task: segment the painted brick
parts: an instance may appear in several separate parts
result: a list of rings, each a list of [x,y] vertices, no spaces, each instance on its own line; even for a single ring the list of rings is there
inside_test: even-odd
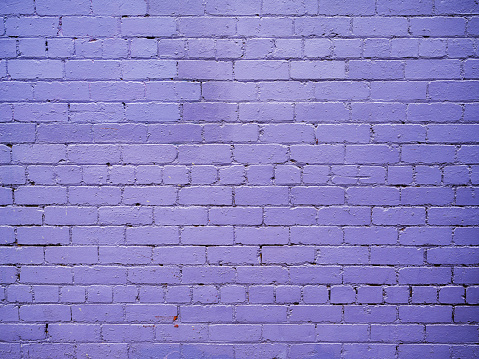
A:
[[[478,276],[478,108],[478,6],[473,0],[319,0],[240,0],[144,0],[90,1],[4,0],[1,5],[0,56],[0,302],[0,357],[11,358],[277,358],[477,358]]]

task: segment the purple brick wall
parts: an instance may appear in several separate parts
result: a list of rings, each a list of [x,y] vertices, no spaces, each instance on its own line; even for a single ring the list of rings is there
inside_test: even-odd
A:
[[[460,359],[479,358],[479,4],[473,0],[1,0],[0,5],[0,303],[0,359],[105,359],[183,358],[188,359],[304,359]]]

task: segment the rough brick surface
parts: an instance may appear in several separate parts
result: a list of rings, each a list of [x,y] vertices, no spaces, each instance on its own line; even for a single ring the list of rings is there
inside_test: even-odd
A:
[[[368,359],[479,359],[479,5],[471,0],[0,0],[0,54],[0,359],[86,358],[281,359],[289,358]]]

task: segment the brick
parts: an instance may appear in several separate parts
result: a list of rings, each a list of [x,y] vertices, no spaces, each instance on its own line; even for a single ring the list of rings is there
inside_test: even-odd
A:
[[[373,1],[369,0],[364,0],[357,2],[349,1],[343,4],[339,4],[331,0],[327,0],[321,4],[320,3],[319,14],[334,15],[370,15],[374,14],[375,9],[375,5]]]
[[[176,189],[172,187],[163,187],[159,188],[149,187],[126,187],[123,193],[123,203],[133,205],[139,203],[145,205],[173,205],[176,201]]]
[[[360,358],[379,358],[383,356],[390,356],[395,355],[396,351],[396,346],[387,344],[375,344],[371,345],[367,344],[346,344],[345,347],[345,358],[359,357]]]
[[[65,324],[53,324],[49,325],[48,331],[54,341],[65,342],[83,342],[96,341],[100,340],[100,325],[94,324],[72,324],[69,323]]]
[[[461,245],[474,245],[476,241],[476,238],[477,230],[478,229],[465,227],[466,228],[456,228],[454,232],[454,239],[456,244]]]
[[[288,191],[287,187],[278,187],[274,188],[258,186],[250,187],[242,186],[235,189],[235,205],[244,205],[248,206],[255,205],[283,205],[288,204]]]
[[[295,21],[295,35],[309,36],[313,35],[321,37],[328,37],[334,34],[338,34],[342,36],[346,36],[351,35],[350,19],[346,17],[311,17],[306,16],[302,17],[298,17]]]
[[[202,127],[198,125],[192,124],[176,124],[174,125],[150,125],[148,129],[149,131],[148,141],[154,143],[156,142],[161,143],[187,143],[202,142]]]
[[[90,11],[90,4],[87,0],[75,1],[65,1],[58,4],[53,4],[45,0],[41,0],[36,3],[36,10],[39,15],[88,15]]]
[[[20,271],[20,282],[24,283],[49,284],[72,284],[73,280],[72,269],[64,267],[40,266],[33,266],[31,267],[27,266],[23,266]]]
[[[372,220],[374,224],[383,225],[392,225],[396,224],[403,225],[416,225],[425,224],[426,216],[424,208],[418,207],[409,207],[411,208],[403,207],[396,208],[378,207],[374,207],[372,214]]]
[[[41,204],[66,204],[66,188],[57,187],[23,186],[15,190],[15,203],[18,204],[30,205]]]
[[[227,17],[184,17],[179,20],[179,33],[188,37],[204,37],[221,35],[222,36],[235,35],[235,19]]]
[[[408,26],[406,18],[396,17],[359,17],[354,19],[353,24],[353,33],[357,36],[379,37],[406,36],[408,30]]]
[[[326,353],[333,356],[341,356],[341,345],[337,344],[322,343],[310,344],[301,344],[292,344],[290,348],[290,353],[292,357],[300,357],[315,356],[322,355],[322,353]]]
[[[394,284],[396,281],[396,274],[394,269],[389,267],[383,267],[377,266],[371,267],[364,266],[360,267],[344,267],[343,281],[344,283],[363,284]]]
[[[369,255],[365,248],[349,247],[335,247],[330,246],[326,247],[319,247],[317,254],[316,263],[325,264],[363,264],[368,263],[368,257]],[[339,258],[341,259],[334,259]]]
[[[1,213],[0,222],[1,225],[42,225],[42,219],[43,211],[37,208],[33,207],[0,207],[0,215]]]
[[[12,342],[24,340],[43,340],[45,337],[45,325],[39,324],[10,324],[4,323],[1,325],[2,331],[2,340]],[[0,352],[3,355],[20,355],[20,347],[18,347],[17,353],[13,348],[10,350],[4,347],[3,346]]]
[[[295,107],[295,111],[296,121],[305,122],[324,122],[339,121],[349,119],[349,112],[342,103],[298,103]],[[319,133],[317,133],[318,139],[321,139]]]
[[[477,81],[463,81],[459,82],[449,81],[435,81],[431,83],[429,89],[429,95],[432,100],[442,101],[446,98],[451,101],[469,101],[473,100],[473,94],[477,89],[479,85]]]
[[[147,264],[151,262],[151,249],[146,247],[136,247],[133,249],[126,247],[99,247],[99,262],[103,263],[126,264]]]
[[[424,260],[424,251],[420,249],[412,247],[371,247],[371,264],[381,264],[385,265],[392,264],[404,264],[419,265],[423,264]]]
[[[343,235],[341,230],[336,227],[304,227],[296,226],[291,228],[291,243],[306,244],[338,244],[342,242]]]
[[[183,306],[180,312],[180,316],[183,322],[188,322],[199,323],[203,322],[212,323],[227,323],[232,321],[233,313],[233,308],[230,306],[219,305],[211,306],[205,306],[195,305],[193,306]]]
[[[93,0],[92,3],[93,14],[98,15],[146,15],[147,5],[145,0],[125,1],[111,2],[104,0]]]
[[[428,222],[433,225],[475,225],[477,221],[476,214],[476,208],[455,207],[445,208],[433,207],[428,210]]]
[[[280,207],[265,208],[265,224],[270,225],[310,225],[316,223],[316,209],[309,207],[298,207],[294,208]]]
[[[3,59],[4,58],[9,58],[16,57],[16,39],[1,39],[0,42],[2,49],[1,47],[0,53]]]
[[[293,120],[293,108],[292,104],[286,103],[242,103],[239,107],[239,117],[242,122],[247,122],[251,121],[260,122],[289,122]]]
[[[298,205],[327,205],[344,204],[344,189],[337,187],[313,187],[296,187],[292,188],[291,193],[292,198],[291,200],[293,204]]]
[[[1,226],[0,229],[1,242],[0,243],[5,244],[11,244],[15,242],[15,236],[14,229],[13,227]]]
[[[379,307],[371,306],[360,306],[352,305],[345,308],[345,322],[360,323],[390,323],[396,321],[396,306],[383,306]]]
[[[454,104],[448,104],[436,103],[434,104],[412,104],[408,105],[408,110],[407,112],[408,120],[412,122],[454,122],[458,121],[461,117],[462,113],[461,109],[458,105]]]
[[[79,186],[77,187],[69,187],[69,203],[74,204],[81,204],[86,205],[90,204],[103,205],[110,205],[119,204],[121,200],[121,192],[119,188],[102,186],[102,187]]]
[[[176,76],[177,73],[176,62],[169,60],[125,60],[121,62],[122,75],[123,79],[129,80],[154,79],[169,79]]]
[[[63,35],[68,36],[114,36],[119,34],[119,28],[117,19],[110,17],[84,17],[70,16],[63,19],[62,25]]]
[[[298,267],[300,266],[295,266],[290,268],[290,273],[291,283],[298,284],[337,284],[341,282],[340,266],[306,266]]]
[[[100,207],[98,210],[99,223],[105,225],[122,225],[126,224],[133,225],[140,225],[151,224],[153,220],[152,217],[153,209],[146,207],[146,208],[137,206],[137,207],[118,206],[116,207]]]
[[[421,268],[404,268],[399,270],[399,284],[446,284],[450,282],[451,278],[451,270],[448,268],[429,268],[425,267]]]
[[[258,306],[255,305],[245,306],[240,305],[236,307],[236,318],[238,322],[243,323],[261,323],[282,322],[286,321],[286,307],[280,306],[266,306],[268,305]]]
[[[132,37],[135,36],[170,36],[176,34],[176,28],[174,20],[172,18],[164,17],[151,17],[149,18],[123,18],[121,22],[121,32],[123,35]]]
[[[34,142],[35,132],[35,126],[32,124],[28,124],[24,123],[20,124],[14,123],[15,124],[5,123],[0,123],[0,140],[3,142],[26,143],[30,143]]]
[[[422,35],[439,37],[442,36],[459,36],[464,35],[465,31],[465,22],[463,18],[443,17],[436,16],[438,17],[418,17],[411,20],[410,27],[410,31],[412,35],[417,36],[424,36]]]
[[[185,164],[226,164],[231,163],[231,147],[228,145],[214,144],[216,145],[185,145],[179,146],[178,151],[178,162]]]
[[[392,81],[388,82],[378,81],[371,83],[371,97],[373,100],[396,101],[403,101],[426,100],[426,92],[427,82],[412,82]]]
[[[213,122],[221,121],[221,120],[229,122],[235,121],[237,118],[237,104],[227,103],[202,102],[200,103],[185,103],[183,106],[183,120],[190,122],[200,122],[204,121]]]
[[[173,161],[177,156],[177,152],[176,148],[172,145],[150,144],[146,145],[127,145],[122,147],[123,159],[124,163],[137,163],[146,164],[150,163],[154,164],[165,163],[169,163]]]
[[[349,68],[348,77],[352,79],[399,79],[403,78],[404,74],[403,66],[402,62],[398,61],[387,61],[379,60],[375,61],[363,60],[350,60],[349,63]]]
[[[362,100],[368,98],[370,90],[364,83],[358,82],[340,82],[329,81],[325,82],[320,82],[316,83],[315,87],[314,96],[317,100]]]
[[[291,64],[291,77],[294,79],[321,79],[344,78],[346,77],[345,70],[345,63],[341,61],[292,61]]]
[[[255,124],[232,124],[218,125],[212,124],[210,125],[205,125],[203,128],[204,137],[206,142],[217,142],[219,141],[228,143],[231,142],[257,142],[259,135],[259,126]]]
[[[216,100],[231,101],[252,100],[256,99],[257,90],[255,83],[247,82],[226,82],[212,81],[203,83],[202,88],[202,94],[205,100]]]
[[[0,13],[3,14],[33,14],[34,12],[34,5],[33,1],[30,1],[20,2],[12,0],[13,1],[7,1],[3,3],[1,8],[0,9]]]
[[[102,337],[109,342],[121,342],[138,341],[140,338],[152,340],[154,336],[154,330],[153,326],[145,326],[137,324],[138,325],[120,324],[109,324],[102,326],[101,332]]]
[[[49,227],[46,226],[42,227],[22,227],[17,229],[17,239],[18,243],[26,245],[31,244],[67,244],[70,242],[70,238],[67,227]]]
[[[343,146],[339,145],[318,145],[314,146],[306,145],[295,145],[290,147],[291,155],[291,159],[298,162],[308,163],[342,163],[344,160],[344,151]]]
[[[138,359],[147,357],[147,356],[151,357],[157,355],[163,356],[167,356],[173,354],[179,353],[180,348],[178,344],[172,344],[150,343],[143,343],[139,344],[131,344],[131,354],[128,354],[133,358]]]
[[[157,284],[159,279],[163,284],[170,284],[179,283],[180,279],[180,275],[178,267],[151,267],[143,266],[141,267],[134,267],[128,269],[128,279],[131,283],[142,284]]]
[[[154,212],[155,220],[155,224],[168,225],[205,225],[207,222],[207,213],[206,209],[200,207],[172,208],[168,208],[156,208]]]
[[[109,355],[118,356],[126,355],[128,349],[126,344],[116,344],[96,343],[91,344],[79,344],[77,347],[77,351],[78,355],[84,356],[89,355],[93,358],[99,358],[104,357]]]
[[[37,142],[44,143],[83,143],[92,141],[92,130],[90,125],[78,124],[40,124],[37,129]]]
[[[74,268],[75,283],[88,284],[126,284],[126,268],[107,266],[92,266],[90,267],[78,267]]]
[[[233,76],[233,66],[231,62],[223,61],[210,61],[191,60],[187,61],[178,61],[178,77],[185,79],[195,79],[216,80],[231,80]]]
[[[402,104],[390,103],[383,102],[363,103],[352,103],[352,120],[356,122],[359,121],[380,122],[403,122],[406,116],[406,106]]]
[[[452,308],[449,306],[399,306],[399,320],[406,323],[411,322],[417,322],[419,318],[420,321],[427,323],[433,323],[450,322],[452,319]]]
[[[119,80],[121,77],[120,61],[98,60],[70,60],[65,62],[65,71],[67,79],[108,79]]]
[[[218,290],[213,286],[201,286],[199,287],[194,287],[193,290],[193,302],[197,302],[207,304],[213,303],[217,303],[218,301]]]
[[[103,81],[101,82],[92,82],[90,86],[90,96],[92,100],[97,101],[112,101],[110,100],[125,101],[140,100],[145,98],[145,89],[143,84],[139,82],[125,82]]]
[[[324,39],[306,39],[304,42],[304,53],[306,57],[311,58],[322,58],[327,57],[331,55],[332,44],[330,40]],[[302,63],[303,68],[307,62],[296,62],[297,65]],[[314,62],[310,62],[309,64],[312,68],[314,66]],[[301,69],[301,64],[300,66],[296,66]],[[320,61],[315,63],[320,64]]]
[[[266,53],[270,53],[272,42],[268,39],[254,39],[254,37],[290,36],[293,34],[293,20],[289,18],[263,16],[261,17],[242,17],[238,18],[237,29],[237,34],[241,36],[248,36],[246,50],[247,57],[252,58],[259,57],[252,54]],[[268,44],[270,49],[258,47],[249,47],[253,45]]]
[[[1,247],[0,252],[2,254],[2,258],[0,261],[1,264],[39,264],[43,263],[43,257],[42,249],[37,247],[22,247],[18,248],[12,247]]]
[[[259,83],[259,97],[261,101],[294,101],[309,100],[314,98],[314,88],[312,83],[306,82],[304,83],[296,81],[289,81],[287,82],[281,83],[281,86],[278,86],[279,82],[263,82]]]
[[[149,100],[165,101],[180,100],[199,100],[200,96],[200,87],[198,83],[182,81],[184,82],[168,81],[155,81],[146,83],[146,98]],[[139,108],[139,106],[146,107],[158,107],[158,104],[131,104],[130,106]]]
[[[75,244],[103,244],[107,245],[123,243],[125,239],[123,233],[123,228],[119,227],[77,227],[72,229],[72,242]]]
[[[433,5],[433,0],[410,1],[393,0],[393,1],[384,0],[380,0],[377,4],[377,8],[378,14],[383,15],[432,15]]]
[[[33,119],[38,122],[66,122],[68,117],[67,115],[68,108],[66,104],[50,103],[46,104],[40,103],[19,103],[14,105],[14,120],[22,122],[29,122]]]
[[[457,79],[461,77],[460,72],[460,60],[406,60],[405,75],[407,79]]]
[[[257,207],[215,207],[210,209],[209,214],[209,220],[212,224],[223,225],[258,225],[262,223],[262,209]]]
[[[113,145],[73,145],[68,147],[68,158],[72,161],[76,163],[94,164],[117,163],[119,162],[120,158],[119,146]]]
[[[288,79],[289,75],[288,64],[286,61],[278,60],[269,60],[265,61],[259,60],[241,60],[235,62],[234,67],[235,79],[242,80],[256,80],[260,79],[264,80],[283,79]]]
[[[6,34],[10,36],[56,36],[59,23],[58,17],[10,17],[5,21]]]
[[[452,234],[450,228],[438,227],[409,227],[400,232],[399,239],[400,243],[406,245],[410,245],[414,244],[421,245],[429,244],[446,245],[451,243],[452,238]]]
[[[338,57],[345,58],[355,58],[360,57],[361,47],[361,43],[359,39],[334,39],[333,42],[334,50],[334,55]]]
[[[12,266],[1,266],[0,268],[2,271],[0,277],[0,283],[5,284],[10,284],[15,283],[18,277],[18,270],[16,267]]]
[[[262,263],[269,264],[298,264],[313,263],[315,255],[315,251],[313,247],[301,246],[263,246],[262,249]]]
[[[275,47],[273,55],[274,58],[297,58],[301,57],[302,51],[301,47],[303,43],[298,39],[278,39],[275,43]]]
[[[339,340],[343,342],[364,342],[368,340],[368,326],[364,324],[320,324],[316,326],[316,333],[318,340],[329,342],[335,342]]]
[[[454,196],[453,192],[448,188],[425,187],[403,188],[401,194],[401,203],[411,205],[425,205],[429,204],[434,205],[445,205],[452,204]]]
[[[124,110],[122,104],[114,103],[92,103],[88,104],[82,103],[71,103],[69,112],[72,122],[120,122],[124,120]]]
[[[420,40],[419,45],[419,56],[423,57],[432,58],[440,58],[445,55],[447,51],[446,47],[448,43],[443,39],[431,39],[428,38]]]
[[[50,206],[45,208],[45,224],[60,225],[80,225],[95,224],[97,221],[97,208],[93,207],[85,207],[63,206]]]
[[[10,76],[14,79],[61,79],[63,76],[63,65],[61,61],[57,60],[9,60],[8,65],[8,69]]]

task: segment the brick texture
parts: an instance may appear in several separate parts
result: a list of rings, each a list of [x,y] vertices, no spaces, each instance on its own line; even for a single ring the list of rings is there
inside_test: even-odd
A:
[[[281,359],[291,358],[370,359],[479,359],[479,88],[479,5],[471,0],[2,0],[0,34],[0,359],[86,358]]]

